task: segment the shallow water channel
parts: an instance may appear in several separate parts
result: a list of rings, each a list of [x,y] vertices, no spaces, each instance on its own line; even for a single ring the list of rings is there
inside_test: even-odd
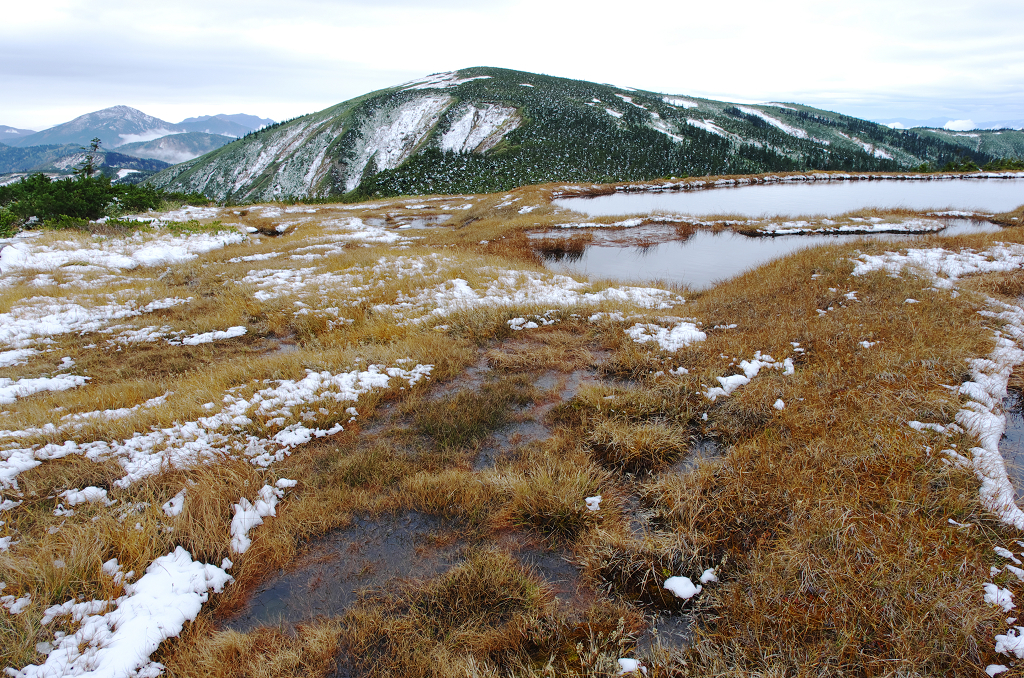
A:
[[[693,289],[705,289],[754,268],[806,248],[822,245],[841,244],[862,237],[896,240],[920,239],[927,236],[882,234],[866,236],[834,235],[794,235],[771,237],[752,237],[729,231],[713,232],[700,229],[686,240],[671,240],[648,245],[623,246],[614,241],[599,237],[577,257],[548,258],[546,265],[554,271],[584,274],[600,278],[640,282],[660,281],[683,284]],[[988,222],[959,219],[948,219],[949,226],[937,235],[948,236],[997,232],[999,227]],[[548,237],[565,236],[565,231],[543,233]]]
[[[591,198],[566,198],[554,200],[554,204],[591,216],[612,216],[659,212],[692,216],[739,215],[746,217],[820,215],[835,215],[866,208],[928,210],[959,210],[997,213],[1009,211],[1024,203],[1024,178],[1008,179],[968,179],[923,181],[897,180],[840,181],[739,186],[687,191],[619,193]]]

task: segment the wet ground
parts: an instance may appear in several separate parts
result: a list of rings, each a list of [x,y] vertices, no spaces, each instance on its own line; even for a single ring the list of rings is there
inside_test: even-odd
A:
[[[317,618],[341,616],[359,600],[360,592],[372,589],[386,590],[406,580],[426,580],[441,574],[462,561],[469,549],[485,545],[502,548],[538,575],[562,604],[581,611],[590,605],[599,595],[582,582],[581,571],[566,549],[552,545],[531,532],[511,531],[488,535],[482,541],[472,541],[455,523],[414,511],[397,514],[354,518],[351,524],[314,542],[305,553],[254,590],[243,609],[221,622],[223,628],[246,631],[262,626],[275,626],[288,630]],[[514,410],[513,421],[480,443],[473,463],[475,471],[490,468],[504,456],[513,454],[524,445],[541,444],[553,434],[546,417],[553,408],[575,396],[585,386],[604,382],[595,367],[566,372],[548,370],[530,373],[530,379],[537,395],[533,402]],[[689,615],[652,611],[650,631],[640,638],[640,648],[684,648],[690,640],[692,619]],[[484,355],[457,378],[434,386],[426,398],[437,399],[468,389],[478,389],[496,376]],[[387,433],[389,429],[409,424],[397,405],[384,405],[362,434],[367,441]],[[695,440],[691,452],[678,460],[667,472],[688,472],[700,460],[722,454],[722,449],[711,439]],[[651,527],[637,497],[626,500],[633,533],[639,538]],[[337,676],[349,675],[340,663]],[[595,363],[605,356],[595,355]]]

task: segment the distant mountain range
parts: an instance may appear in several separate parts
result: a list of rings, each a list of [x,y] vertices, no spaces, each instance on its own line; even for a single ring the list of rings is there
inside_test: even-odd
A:
[[[10,144],[15,140],[28,135],[35,134],[34,130],[21,129],[12,127],[5,125],[0,125],[0,143]]]
[[[116,106],[87,114],[40,132],[0,125],[0,175],[33,172],[43,172],[60,175],[69,173],[84,157],[80,151],[95,138],[101,139],[103,153],[100,162],[104,172],[113,176],[120,174],[122,180],[138,181],[169,165],[198,157],[266,125],[274,124],[273,120],[245,114],[205,116],[188,118],[180,123],[170,123],[127,106]]]
[[[1019,156],[1024,132],[973,132],[966,136],[940,131],[897,130],[872,122],[793,103],[745,105],[494,68],[478,67],[440,74],[371,93],[315,113],[270,126],[198,158],[175,165],[148,180],[167,189],[202,192],[218,200],[260,201],[284,198],[340,196],[363,197],[409,194],[494,192],[532,183],[644,180],[664,176],[734,174],[794,170],[898,171],[928,163],[934,167],[967,156],[982,164],[998,157]]]
[[[240,137],[250,132],[263,127],[274,124],[275,120],[244,114],[237,114],[229,115],[219,114],[212,116],[202,116],[185,119],[177,125],[192,132],[202,132],[236,137]]]
[[[274,124],[272,120],[244,114],[205,116],[186,119],[180,123],[172,123],[159,119],[127,106],[119,105],[82,115],[68,122],[34,133],[28,130],[18,130],[9,139],[4,132],[16,128],[0,127],[0,142],[11,146],[22,147],[41,145],[70,144],[86,145],[94,138],[100,138],[104,148],[117,148],[125,144],[150,141],[167,135],[194,132],[227,136],[237,138],[269,124]]]

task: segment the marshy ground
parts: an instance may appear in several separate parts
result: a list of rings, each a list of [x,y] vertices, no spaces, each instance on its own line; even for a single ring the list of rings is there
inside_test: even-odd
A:
[[[0,596],[0,663],[31,675],[77,675],[111,665],[102,643],[145,618],[112,617],[137,599],[154,562],[182,547],[189,562],[213,566],[188,590],[202,610],[139,662],[144,675],[205,676],[613,676],[638,658],[649,676],[762,675],[978,675],[999,665],[1021,674],[1012,600],[1024,588],[1022,520],[1006,502],[990,438],[1007,388],[1020,388],[1024,356],[1024,235],[1021,210],[997,217],[999,233],[894,243],[861,239],[800,252],[704,291],[557,276],[542,268],[542,253],[570,255],[591,240],[529,237],[574,217],[550,204],[562,188],[546,185],[495,195],[397,199],[357,205],[278,205],[184,209],[164,218],[186,225],[131,233],[40,233],[16,241],[0,280]],[[664,587],[670,576],[705,583],[685,600]],[[215,587],[218,568],[234,580]],[[925,216],[893,212],[888,221]]]

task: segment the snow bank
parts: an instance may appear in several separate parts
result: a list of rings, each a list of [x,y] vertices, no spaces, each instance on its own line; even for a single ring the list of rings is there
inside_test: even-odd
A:
[[[24,300],[6,313],[0,313],[0,346],[5,344],[20,349],[39,343],[39,339],[74,332],[83,333],[101,330],[111,321],[145,314],[153,311],[189,303],[193,299],[168,298],[155,301],[140,307],[132,300],[123,301],[116,299],[114,295],[106,295],[110,303],[87,306],[50,297],[35,297]]]
[[[76,632],[59,638],[43,664],[27,666],[20,670],[8,669],[9,675],[19,678],[53,678],[59,676],[93,676],[97,678],[123,678],[160,675],[164,666],[149,660],[162,641],[180,634],[186,621],[195,620],[210,591],[219,592],[234,579],[221,568],[193,561],[190,554],[179,546],[170,554],[156,558],[136,584],[125,584],[125,596],[116,599],[117,608],[107,614],[86,616]]]
[[[610,301],[631,303],[644,308],[666,309],[684,301],[678,295],[661,289],[633,287],[608,288],[599,292],[583,292],[589,285],[565,276],[522,271],[494,269],[497,277],[485,289],[477,290],[469,286],[466,280],[456,277],[411,296],[400,293],[393,303],[373,306],[374,312],[390,312],[411,322],[423,322],[432,318],[440,318],[457,311],[486,307],[525,305],[540,305],[554,307],[595,304]]]
[[[897,276],[905,269],[912,269],[931,277],[935,286],[948,289],[953,287],[959,278],[970,274],[1014,271],[1024,265],[1024,245],[1000,243],[984,251],[965,250],[954,252],[940,248],[922,249],[908,249],[905,254],[890,252],[880,255],[862,255],[856,260],[853,275],[858,276],[881,270]]]

